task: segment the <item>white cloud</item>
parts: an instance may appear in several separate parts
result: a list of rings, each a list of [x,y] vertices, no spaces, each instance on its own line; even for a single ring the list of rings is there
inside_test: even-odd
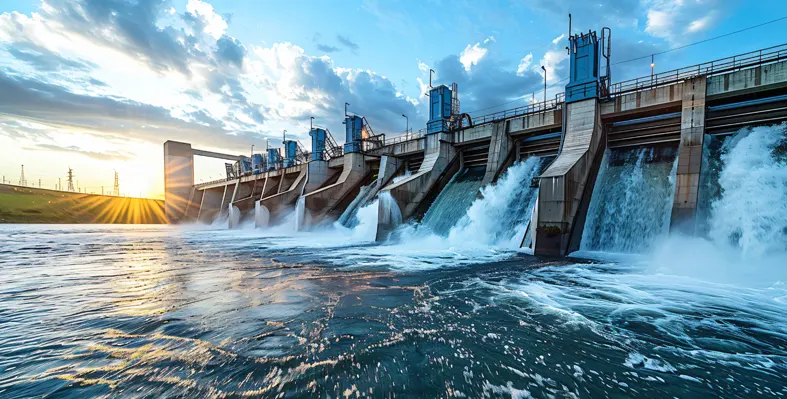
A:
[[[516,74],[519,76],[524,76],[529,69],[532,63],[533,56],[531,52],[524,57],[520,60],[517,70]]]
[[[674,44],[681,43],[688,36],[710,28],[713,23],[718,12],[715,8],[717,0],[692,1],[676,0],[649,0],[643,2],[648,8],[645,32],[655,37],[664,39]]]
[[[561,35],[552,40],[552,43],[556,45],[558,44],[560,40],[562,40],[565,36],[565,34],[561,34]]]
[[[546,70],[548,83],[556,83],[565,77],[561,76],[557,76],[557,71],[562,69],[561,63],[562,63],[569,58],[565,50],[560,49],[558,50],[548,50],[541,59],[540,65],[533,65],[532,70],[542,75],[543,76],[544,72],[541,68],[542,64]]]
[[[465,70],[469,72],[472,66],[478,64],[479,61],[484,58],[488,51],[486,48],[481,47],[479,43],[472,46],[468,45],[462,52],[460,56],[460,61],[463,65]]]
[[[201,0],[189,0],[186,7],[187,11],[203,18],[206,22],[205,33],[209,34],[215,39],[219,39],[224,33],[228,27],[226,21],[219,15],[215,12],[212,5]]]
[[[426,63],[422,62],[420,59],[416,59],[418,63],[418,69],[422,72],[424,73],[428,72],[430,68],[429,67]]]
[[[711,22],[712,18],[711,14],[706,16],[695,20],[690,23],[686,31],[693,33],[701,31],[706,29]]]

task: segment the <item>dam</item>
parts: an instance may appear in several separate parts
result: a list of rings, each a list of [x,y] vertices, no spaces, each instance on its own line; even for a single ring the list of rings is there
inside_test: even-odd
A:
[[[709,235],[710,202],[719,198],[719,168],[730,142],[752,134],[752,130],[787,122],[787,45],[757,50],[627,81],[612,81],[611,72],[611,32],[606,28],[568,36],[570,77],[564,91],[543,102],[476,117],[461,111],[458,85],[429,86],[429,123],[417,132],[393,136],[375,133],[366,117],[345,112],[344,145],[340,145],[327,128],[311,125],[311,151],[294,140],[284,140],[283,148],[249,156],[222,154],[195,149],[188,143],[170,141],[164,142],[166,216],[170,223],[225,223],[230,228],[251,224],[260,229],[286,224],[294,231],[313,231],[337,224],[347,227],[359,225],[359,212],[378,242],[425,231],[456,240],[481,241],[526,249],[536,255],[565,256],[577,251],[643,252],[652,246],[653,241],[671,234]],[[228,160],[226,179],[194,184],[194,155]],[[758,156],[768,158],[772,149],[785,143],[773,142]],[[483,239],[468,233],[478,228],[488,230]],[[728,231],[736,239],[752,239]]]

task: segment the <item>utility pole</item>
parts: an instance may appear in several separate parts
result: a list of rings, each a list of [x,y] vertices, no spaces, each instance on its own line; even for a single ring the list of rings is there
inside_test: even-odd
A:
[[[21,186],[25,186],[27,185],[27,181],[25,177],[24,170],[24,165],[21,165],[21,173],[19,181],[19,185]]]
[[[119,190],[119,184],[118,173],[115,169],[114,174],[114,182],[113,189],[114,195],[118,196],[120,195]]]
[[[72,192],[76,191],[75,190],[73,182],[73,171],[69,166],[67,177],[68,175],[67,185],[68,183],[67,190],[67,191]]]

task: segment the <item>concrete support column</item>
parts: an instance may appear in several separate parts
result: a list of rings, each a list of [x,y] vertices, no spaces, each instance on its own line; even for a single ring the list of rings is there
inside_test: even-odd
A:
[[[224,187],[218,187],[220,188],[205,189],[203,193],[198,216],[198,220],[201,222],[207,223],[211,222],[220,209],[226,188]]]
[[[172,141],[166,141],[164,144],[164,167],[165,201],[165,212],[166,218],[169,223],[174,223],[184,218],[185,214],[194,184],[194,166],[192,149],[190,144]]]
[[[308,178],[307,184],[305,189],[305,193],[311,192],[319,188],[330,178],[331,174],[329,170],[327,161],[319,160],[314,160],[309,162],[307,166],[308,170],[307,178]],[[363,162],[363,155],[359,154],[361,157],[361,165]]]
[[[438,181],[453,159],[456,154],[456,150],[450,141],[451,135],[442,133],[428,135],[426,139],[425,157],[416,173],[396,183],[391,184],[385,187],[380,191],[377,233],[377,240],[381,241],[387,239],[395,226],[397,222],[405,221],[412,216],[417,208],[426,197],[430,190]],[[390,218],[392,213],[396,216],[395,220]]]
[[[695,219],[701,170],[703,145],[705,128],[705,119],[706,109],[705,104],[707,81],[705,75],[683,82],[683,90],[681,122],[681,140],[679,146],[675,193],[671,219],[671,230],[676,230],[693,235],[695,227]]]
[[[401,165],[402,162],[397,158],[391,155],[382,155],[380,162],[380,166],[378,174],[377,183],[377,187],[380,188],[392,178]]]
[[[604,150],[603,130],[601,124],[598,99],[593,98],[567,104],[566,128],[561,151],[557,158],[540,177],[536,239],[534,251],[536,255],[567,255],[573,229],[584,227],[575,225],[584,195],[589,195],[593,188],[586,190],[585,188],[591,173],[598,173],[593,168],[594,161]]]
[[[490,144],[486,169],[482,182],[482,186],[486,186],[492,182],[500,169],[505,162],[510,150],[510,141],[507,132],[507,122],[506,120],[494,123]]]

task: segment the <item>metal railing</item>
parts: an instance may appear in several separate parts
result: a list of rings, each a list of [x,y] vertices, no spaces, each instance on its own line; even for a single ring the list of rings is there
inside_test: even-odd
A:
[[[787,43],[776,46],[737,55],[674,70],[611,84],[609,95],[618,95],[676,83],[702,75],[709,76],[716,74],[725,73],[776,62],[787,59]]]
[[[421,129],[415,132],[409,132],[402,135],[395,136],[391,137],[385,137],[383,146],[387,146],[392,145],[398,143],[419,139],[426,136],[426,129]]]
[[[497,112],[477,117],[472,117],[472,126],[474,126],[514,117],[537,113],[561,108],[565,98],[565,93],[557,93],[554,98],[545,102],[534,103],[524,106]]]

